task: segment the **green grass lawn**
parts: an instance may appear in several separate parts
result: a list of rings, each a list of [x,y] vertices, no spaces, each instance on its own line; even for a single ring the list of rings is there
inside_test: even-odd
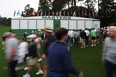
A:
[[[105,70],[104,66],[101,61],[102,48],[102,44],[98,44],[96,47],[92,47],[90,46],[84,49],[82,49],[76,46],[72,46],[71,48],[71,52],[72,60],[76,68],[77,68],[83,71],[84,75],[84,77],[106,77],[105,74]],[[1,48],[1,43],[0,45],[0,77],[9,77],[8,72],[8,70],[3,68],[7,67],[7,61],[6,61],[4,52]],[[11,28],[7,27],[0,27],[0,36],[5,32],[9,30]],[[32,71],[31,76],[34,77],[43,77],[40,75],[41,76],[36,76],[35,74],[37,70],[38,69],[34,67],[34,69]],[[22,77],[22,75],[23,75],[27,72],[22,70],[17,72],[18,76],[18,77]],[[78,76],[72,75],[69,76],[72,77],[76,77]]]

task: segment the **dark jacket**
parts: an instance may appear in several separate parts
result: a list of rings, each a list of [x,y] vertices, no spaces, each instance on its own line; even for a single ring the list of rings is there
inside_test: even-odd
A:
[[[38,56],[37,51],[38,53],[37,44],[35,42],[31,42],[29,46],[28,51],[29,51],[28,56],[33,58]]]
[[[87,36],[85,32],[83,30],[80,34],[80,36],[82,39],[86,39]]]
[[[79,70],[75,69],[72,63],[70,55],[66,44],[58,41],[57,41],[53,43],[52,43],[48,49],[48,70],[49,68],[48,73],[49,77],[68,77],[69,73],[72,73],[77,75],[81,72]]]
[[[47,50],[50,45],[56,40],[55,36],[51,35],[47,36],[46,36],[43,42],[43,49],[45,54],[48,55]]]

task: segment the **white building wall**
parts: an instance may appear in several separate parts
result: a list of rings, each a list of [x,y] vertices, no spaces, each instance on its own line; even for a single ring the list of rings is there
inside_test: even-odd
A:
[[[19,20],[12,20],[11,25],[12,23],[11,29],[19,29],[19,24],[20,24]]]
[[[42,19],[42,17],[34,17],[30,18],[32,17],[29,17],[25,18],[16,18],[12,19],[12,24],[11,29],[44,29],[44,26],[47,26],[51,28],[52,30],[54,27],[54,20],[50,19]],[[61,19],[60,21],[61,25],[59,26],[69,29],[78,29],[91,28],[95,27],[96,28],[100,28],[100,23],[99,19],[98,21],[94,19],[83,18],[79,17],[81,18],[77,17],[70,17],[72,18],[68,20],[66,19],[67,20]]]
[[[68,20],[61,20],[61,27],[69,29],[68,28]]]
[[[100,28],[100,21],[93,21],[93,28],[97,28],[95,29]]]
[[[92,26],[92,21],[85,21],[85,28],[90,28],[88,29],[92,28],[93,24]]]
[[[46,20],[45,24],[46,23],[45,27],[46,26],[47,26],[51,28],[52,30],[54,28],[53,24],[53,20]]]
[[[28,29],[28,20],[20,20],[20,29]]]
[[[83,20],[79,20],[78,23],[78,29],[84,29],[85,28],[85,24]]]
[[[77,29],[76,20],[70,20],[69,23],[69,29]]]
[[[29,20],[29,29],[36,29],[37,23],[36,25],[36,20]]]
[[[37,20],[37,29],[43,29],[45,25],[44,20]]]

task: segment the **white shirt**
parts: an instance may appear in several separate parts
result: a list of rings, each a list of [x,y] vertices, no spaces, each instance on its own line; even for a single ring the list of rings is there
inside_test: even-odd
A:
[[[74,33],[72,29],[71,31],[68,32],[68,34],[70,37],[74,37]]]
[[[22,56],[28,53],[28,43],[27,42],[23,42],[19,44],[18,49],[18,56]]]
[[[86,35],[89,36],[90,32],[87,30],[85,30]]]
[[[5,49],[6,57],[7,59],[11,59],[11,55],[11,54],[15,54],[15,55],[12,59],[13,60],[17,60],[18,58],[17,54],[18,56],[18,47],[19,41],[15,38],[11,38],[5,41]],[[15,52],[10,51],[12,50],[10,49],[15,48]]]

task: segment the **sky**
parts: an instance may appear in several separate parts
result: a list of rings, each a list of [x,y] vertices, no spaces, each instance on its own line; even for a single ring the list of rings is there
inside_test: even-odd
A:
[[[34,8],[36,11],[38,7],[39,0],[0,0],[0,15],[3,17],[13,17],[14,12],[15,10],[18,11],[19,9],[20,12],[24,10],[24,8],[27,4],[31,4],[29,5]]]

